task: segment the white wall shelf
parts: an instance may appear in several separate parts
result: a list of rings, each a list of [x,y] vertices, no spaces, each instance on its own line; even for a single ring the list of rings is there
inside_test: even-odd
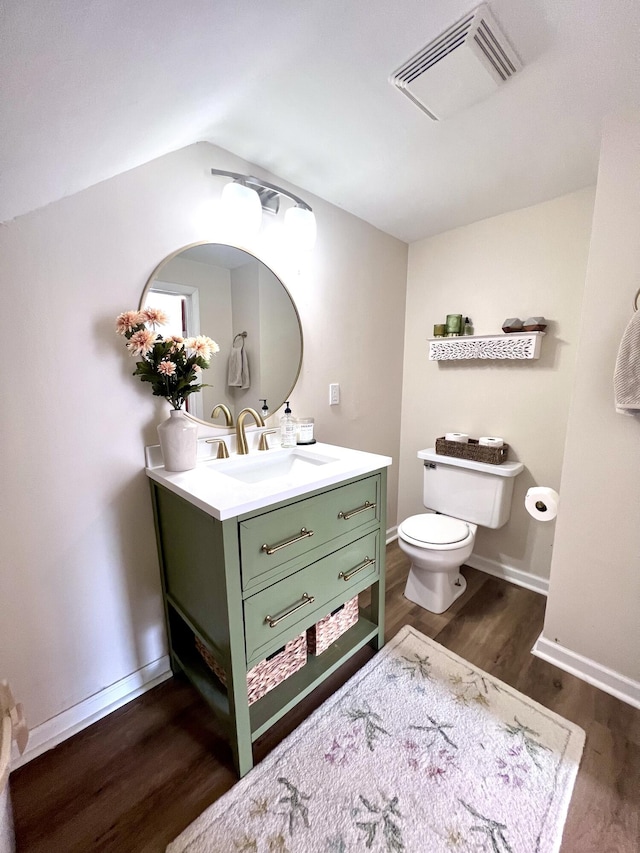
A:
[[[538,359],[540,355],[541,343],[545,332],[517,332],[498,335],[465,336],[446,338],[429,339],[429,360],[496,359],[509,359],[513,360],[532,359]]]

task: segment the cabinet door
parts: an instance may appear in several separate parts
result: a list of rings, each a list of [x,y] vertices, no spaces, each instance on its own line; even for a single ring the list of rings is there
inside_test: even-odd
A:
[[[240,537],[243,590],[248,590],[272,576],[281,575],[289,563],[293,572],[301,566],[294,564],[296,560],[344,534],[354,533],[381,518],[380,477],[376,475],[297,502],[243,521],[240,525]]]

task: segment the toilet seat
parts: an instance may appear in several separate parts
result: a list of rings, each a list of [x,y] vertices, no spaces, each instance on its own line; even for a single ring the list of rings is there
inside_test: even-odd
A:
[[[430,548],[436,550],[447,550],[460,547],[467,542],[474,532],[473,527],[466,522],[445,515],[432,513],[424,513],[409,517],[398,526],[398,533],[405,541],[422,548]]]

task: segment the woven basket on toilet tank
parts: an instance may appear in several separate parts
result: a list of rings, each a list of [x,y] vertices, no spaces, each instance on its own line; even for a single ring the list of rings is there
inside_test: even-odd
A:
[[[467,443],[449,441],[442,437],[436,439],[435,446],[436,454],[472,460],[489,464],[501,464],[507,461],[509,447],[506,443],[499,447],[488,446],[480,445],[477,439],[469,439]]]

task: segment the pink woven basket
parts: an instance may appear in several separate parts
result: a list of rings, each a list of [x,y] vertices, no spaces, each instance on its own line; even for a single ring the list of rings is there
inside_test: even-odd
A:
[[[252,704],[304,666],[307,660],[307,652],[306,631],[289,642],[281,649],[274,653],[247,672],[247,680],[248,702]],[[226,688],[226,673],[197,636],[194,644],[207,665],[214,673]]]
[[[328,647],[351,627],[357,623],[359,615],[358,596],[356,596],[331,614],[325,617],[307,630],[307,648],[309,654],[318,655],[325,651]]]

